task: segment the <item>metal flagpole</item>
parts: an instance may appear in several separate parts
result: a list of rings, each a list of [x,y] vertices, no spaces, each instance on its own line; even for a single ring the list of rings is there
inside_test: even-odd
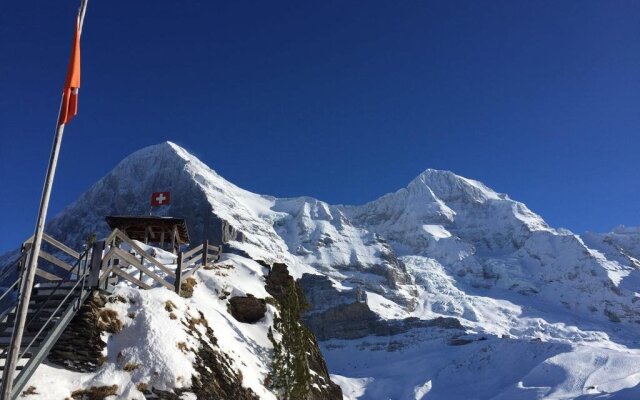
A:
[[[24,273],[17,311],[16,320],[9,350],[4,368],[2,380],[2,400],[8,400],[12,398],[13,380],[17,364],[33,286],[44,230],[51,191],[59,155],[65,124],[61,123],[57,126],[42,194],[31,254],[27,269]],[[82,0],[78,13],[78,29],[80,34],[81,32],[88,0]],[[59,111],[57,122],[61,120],[62,105]]]

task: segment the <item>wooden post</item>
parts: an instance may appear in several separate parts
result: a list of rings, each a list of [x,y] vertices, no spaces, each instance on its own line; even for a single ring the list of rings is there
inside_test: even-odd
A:
[[[161,230],[160,243],[160,248],[166,249],[165,246],[165,233],[164,229]]]
[[[147,244],[148,244],[149,238],[149,227],[147,227],[149,226],[145,227],[144,238],[144,243]]]
[[[105,246],[105,241],[95,241],[92,247],[92,254],[90,267],[89,282],[89,288],[97,288],[99,281],[102,262],[102,257]]]
[[[171,246],[173,254],[177,254],[178,253],[176,248],[177,238],[177,226],[174,225],[172,232],[172,237]]]
[[[209,247],[208,249],[209,241],[207,240],[206,239],[203,245],[203,251],[202,266],[205,267],[208,265],[208,261]]]
[[[38,266],[39,253],[41,248],[51,192],[57,166],[65,125],[61,121],[63,113],[63,96],[60,103],[54,139],[40,202],[33,242],[33,249],[30,254],[28,266],[22,275],[23,280],[16,310],[15,324],[11,334],[11,338],[2,374],[0,398],[6,400],[14,398],[13,387],[15,372],[23,339],[23,335],[27,319],[32,290]],[[77,18],[78,28],[76,40],[79,40],[86,10],[87,0],[82,0]]]
[[[179,252],[178,254],[177,265],[175,273],[175,291],[178,295],[180,294],[182,277],[183,252]]]

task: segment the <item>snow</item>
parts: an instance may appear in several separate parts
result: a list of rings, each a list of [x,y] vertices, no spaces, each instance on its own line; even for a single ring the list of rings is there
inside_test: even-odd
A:
[[[451,346],[455,331],[421,328],[388,337],[371,336],[352,340],[331,340],[320,343],[334,381],[341,385],[346,399],[510,399],[631,398],[640,396],[640,339],[636,333],[640,316],[640,228],[619,227],[606,234],[588,232],[578,236],[564,229],[554,229],[525,205],[478,182],[446,171],[426,170],[405,187],[361,206],[333,205],[308,197],[282,199],[251,193],[232,184],[180,147],[169,142],[134,153],[50,223],[51,232],[72,242],[83,236],[66,237],[80,219],[90,228],[99,232],[102,215],[131,208],[137,202],[146,204],[148,193],[172,184],[175,207],[199,230],[209,222],[202,216],[215,214],[243,234],[243,239],[231,242],[230,246],[251,258],[227,254],[219,264],[232,267],[197,273],[199,283],[191,299],[174,299],[183,314],[200,310],[213,327],[220,346],[243,373],[244,384],[266,399],[274,396],[261,385],[267,370],[270,345],[265,333],[274,311],[270,306],[265,320],[255,325],[240,324],[228,315],[221,293],[264,295],[263,267],[250,259],[285,262],[296,279],[307,273],[328,276],[338,296],[349,298],[356,288],[366,291],[368,307],[382,319],[398,322],[407,317],[422,319],[456,317],[466,328],[467,345]],[[115,381],[135,399],[132,379],[153,379],[144,367],[135,378],[121,372],[113,359],[99,374],[70,374],[46,365],[38,369],[34,381],[46,386],[47,374],[60,374],[59,397],[67,396],[70,388],[88,385],[92,380]],[[148,322],[129,322],[125,329],[140,335],[139,348],[155,341],[155,327],[170,324],[162,312],[137,310],[148,317]],[[183,368],[189,361],[188,355],[175,353],[157,368],[172,369],[160,384],[186,387],[193,372]],[[155,307],[172,294],[154,294],[165,289],[153,289],[147,294],[136,294],[147,307]],[[133,344],[111,339],[109,353],[131,348]],[[169,340],[186,340],[178,329],[168,331]],[[142,360],[142,355],[128,349],[125,356]],[[155,171],[143,168],[152,161],[162,166]]]
[[[269,370],[271,343],[267,337],[267,329],[272,325],[275,309],[270,305],[264,319],[254,324],[239,323],[227,311],[228,297],[251,294],[262,299],[269,296],[264,287],[264,268],[253,260],[235,255],[225,255],[213,270],[200,269],[196,274],[197,285],[191,298],[184,298],[163,287],[141,290],[122,283],[117,285],[111,297],[116,300],[108,302],[105,308],[115,311],[125,327],[117,334],[104,334],[106,362],[95,373],[74,373],[45,364],[39,367],[27,386],[34,386],[37,393],[29,397],[37,400],[68,398],[74,390],[96,386],[118,385],[118,398],[145,399],[144,395],[135,387],[139,383],[146,383],[160,390],[170,390],[190,387],[195,371],[194,364],[200,343],[188,329],[188,319],[198,319],[202,313],[213,331],[219,347],[231,360],[233,369],[242,372],[244,386],[250,388],[263,399],[275,399],[275,395],[262,384]],[[161,249],[144,247],[171,261],[174,257],[168,253],[163,254]],[[193,400],[195,395],[186,393],[182,398]],[[136,366],[132,371],[125,371],[125,365]],[[55,382],[55,390],[47,389]],[[172,311],[165,309],[170,302]],[[196,329],[203,329],[196,324]]]

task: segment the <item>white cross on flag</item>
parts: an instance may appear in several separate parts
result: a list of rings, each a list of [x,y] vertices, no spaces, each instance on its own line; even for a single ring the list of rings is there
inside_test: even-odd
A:
[[[170,192],[154,192],[151,197],[151,206],[161,206],[170,204],[171,196],[170,197]]]

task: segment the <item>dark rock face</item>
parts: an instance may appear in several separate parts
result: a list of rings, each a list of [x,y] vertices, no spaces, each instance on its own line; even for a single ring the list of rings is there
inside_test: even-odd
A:
[[[305,328],[308,337],[306,350],[308,367],[315,373],[311,375],[311,387],[305,398],[299,400],[340,400],[343,398],[341,389],[338,385],[331,381],[326,363],[322,355],[316,339],[310,330]],[[283,303],[290,290],[297,290],[303,292],[291,276],[286,265],[281,263],[275,263],[271,268],[269,275],[267,276],[265,288],[279,303]],[[307,308],[306,300],[301,300],[305,303],[300,305],[300,309]]]
[[[247,323],[255,323],[262,319],[265,315],[267,309],[265,300],[256,298],[250,295],[246,296],[237,296],[229,299],[229,310],[232,315],[237,321]]]
[[[446,329],[456,329],[465,330],[457,319],[439,317],[432,320],[421,320],[417,318],[408,318],[401,320],[381,320],[369,307],[366,302],[366,292],[360,289],[339,292],[332,285],[329,279],[323,276],[304,274],[300,281],[302,287],[309,299],[310,306],[303,319],[319,340],[340,339],[353,339],[360,338],[370,335],[393,335],[405,332],[411,329],[423,327],[430,327]]]
[[[156,398],[166,400],[181,400],[184,393],[195,393],[197,400],[222,399],[247,400],[259,400],[258,396],[251,390],[242,386],[242,373],[231,368],[232,361],[227,355],[219,351],[216,338],[213,331],[202,314],[199,319],[193,319],[189,321],[189,332],[200,341],[200,348],[196,355],[194,366],[199,375],[194,376],[192,387],[185,389],[178,389],[173,392],[162,391],[151,388],[148,394],[153,393]],[[203,333],[196,329],[191,328],[196,325],[203,325],[207,331]]]
[[[276,300],[281,301],[287,293],[289,287],[294,286],[294,281],[288,271],[288,267],[282,263],[274,263],[267,277],[265,288],[267,292],[273,296]]]
[[[104,361],[104,357],[102,354],[106,344],[101,338],[102,331],[100,328],[100,311],[107,301],[107,297],[95,291],[83,305],[58,340],[50,352],[48,358],[49,361],[55,364],[74,371],[83,372],[94,372]]]
[[[382,320],[372,311],[366,303],[353,303],[338,306],[321,313],[305,315],[304,320],[319,340],[340,339],[356,339],[371,335],[378,336],[390,336],[400,334],[416,328],[432,328],[462,330],[466,329],[456,318],[448,317],[440,317],[430,320],[423,320],[413,317],[397,320]]]

